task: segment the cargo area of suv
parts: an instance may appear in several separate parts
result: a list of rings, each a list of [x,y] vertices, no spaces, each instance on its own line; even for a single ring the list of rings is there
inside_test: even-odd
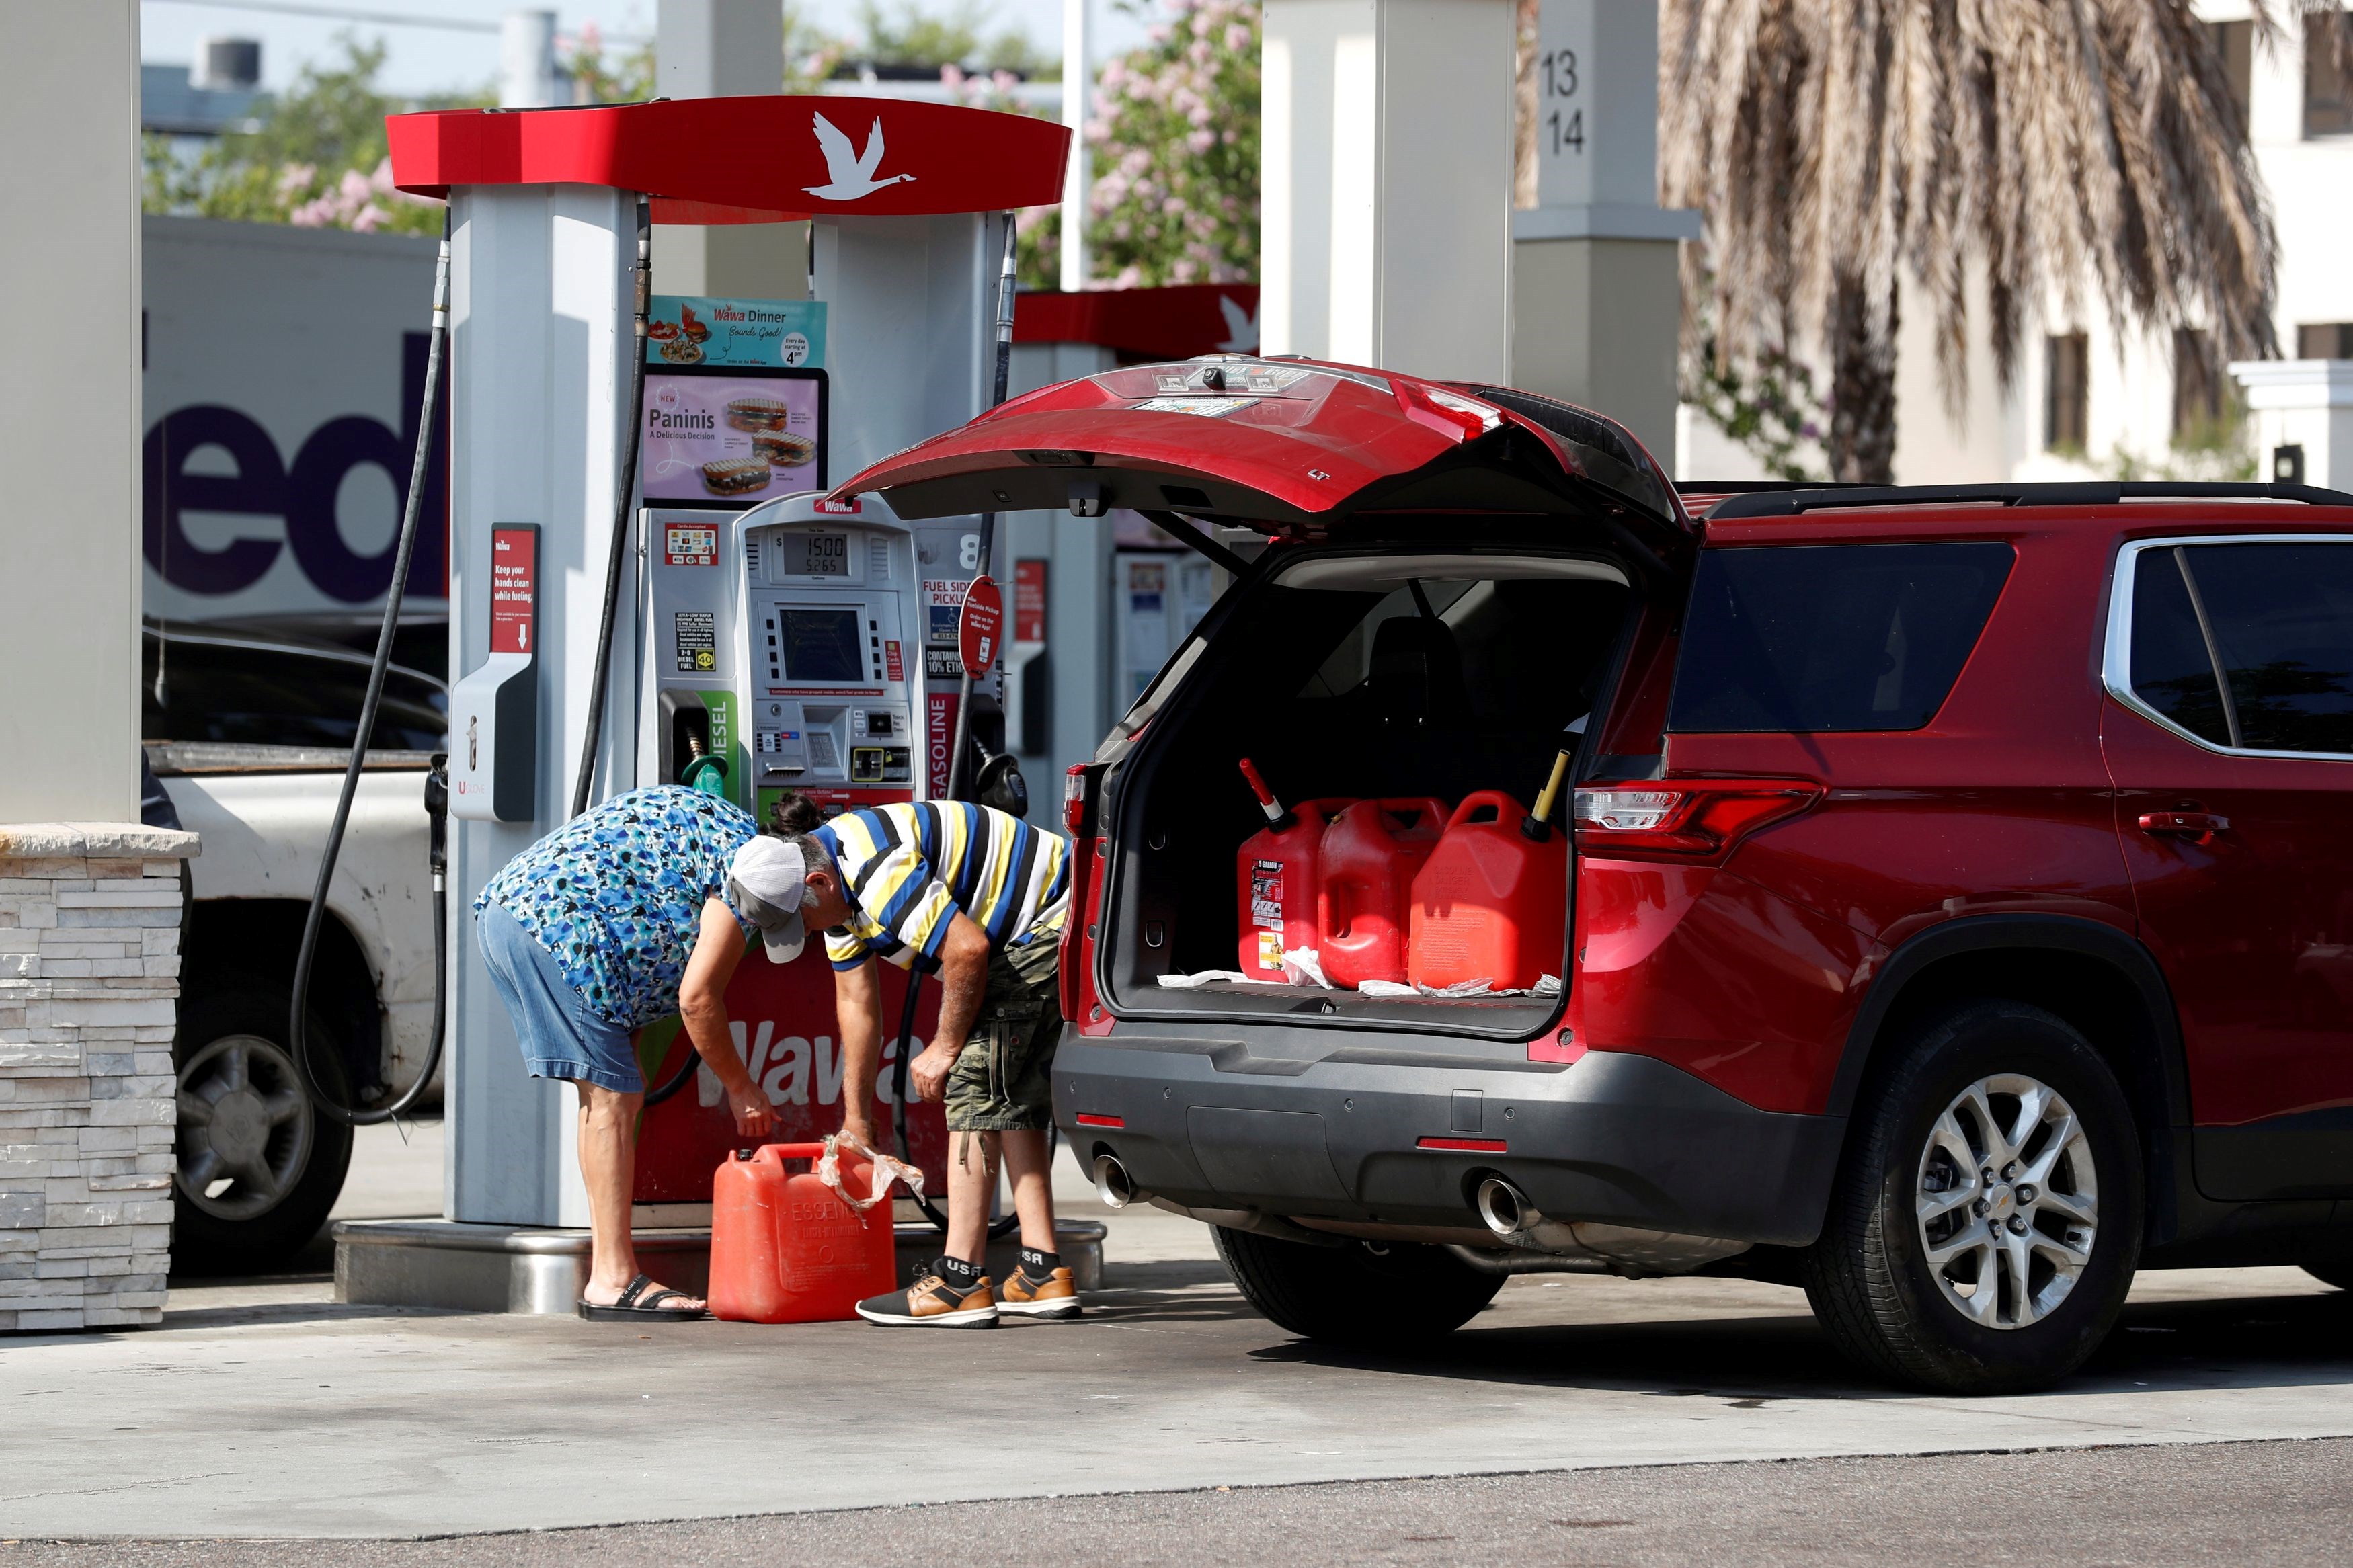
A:
[[[1519,819],[1536,800],[1560,752],[1577,748],[1617,659],[1635,595],[1624,568],[1603,556],[1491,546],[1483,550],[1283,549],[1223,612],[1215,637],[1169,672],[1124,769],[1118,839],[1124,847],[1110,892],[1101,960],[1110,1005],[1133,1016],[1283,1017],[1460,1028],[1525,1037],[1560,1009],[1559,993],[1501,994],[1505,979],[1465,995],[1377,995],[1350,984],[1217,979],[1177,987],[1167,979],[1231,971],[1253,933],[1244,922],[1249,842],[1267,823],[1240,765],[1247,758],[1282,804],[1305,811],[1357,802],[1385,812],[1399,836],[1427,846],[1459,803],[1487,791],[1511,796],[1512,806],[1487,805],[1484,817]],[[1567,973],[1566,952],[1554,952],[1545,969],[1556,982]],[[1348,913],[1334,911],[1331,939],[1345,940]],[[1452,520],[1459,537],[1476,538],[1476,520]]]

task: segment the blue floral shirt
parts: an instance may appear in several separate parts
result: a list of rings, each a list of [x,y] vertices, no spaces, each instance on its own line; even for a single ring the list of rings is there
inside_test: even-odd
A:
[[[500,904],[560,965],[565,977],[598,1016],[628,1028],[643,1027],[678,1012],[683,972],[698,935],[703,905],[713,896],[726,902],[748,938],[753,930],[726,891],[727,871],[733,851],[758,833],[752,815],[715,795],[669,784],[633,792],[595,807],[517,855],[491,879],[474,903],[477,915],[491,901]]]

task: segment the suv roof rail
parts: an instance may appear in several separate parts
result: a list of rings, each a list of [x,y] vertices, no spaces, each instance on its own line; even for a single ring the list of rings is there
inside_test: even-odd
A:
[[[2324,506],[2353,507],[2353,493],[2300,484],[2228,481],[2053,481],[2046,482],[1908,486],[1810,486],[1734,494],[1710,510],[1712,519],[1792,516],[1817,510],[1990,502],[2007,506],[2106,506],[2138,498],[2284,500]]]
[[[1678,492],[1728,496],[1808,489],[1836,489],[1854,487],[1853,482],[1810,479],[1676,479],[1673,484]]]

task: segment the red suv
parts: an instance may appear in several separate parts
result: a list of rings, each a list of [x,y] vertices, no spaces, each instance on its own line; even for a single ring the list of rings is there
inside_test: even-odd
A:
[[[2353,496],[2286,486],[2111,484],[1769,490],[1725,495],[1696,519],[1644,450],[1611,421],[1529,395],[1319,363],[1228,357],[1119,370],[1032,394],[852,479],[909,517],[1036,507],[1139,510],[1236,572],[1234,584],[1071,784],[1079,899],[1061,966],[1068,1027],[1052,1074],[1060,1123],[1114,1203],[1144,1199],[1204,1218],[1247,1299],[1294,1333],[1389,1344],[1460,1327],[1516,1271],[1713,1272],[1801,1284],[1837,1342],[1878,1374],[1916,1385],[1978,1393],[2041,1385],[2076,1368],[2109,1331],[2137,1268],[2290,1261],[2353,1286]],[[1562,748],[1573,752],[1574,858],[1558,994],[1434,997],[1207,979],[1237,952],[1236,850],[1264,823],[1238,760],[1290,799],[1535,795]],[[1247,562],[1220,542],[1239,524],[1268,540]]]

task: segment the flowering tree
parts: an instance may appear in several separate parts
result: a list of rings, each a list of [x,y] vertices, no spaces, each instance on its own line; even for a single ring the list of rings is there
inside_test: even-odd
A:
[[[1170,0],[1144,46],[1106,64],[1100,76],[1096,111],[1082,130],[1093,152],[1096,178],[1090,196],[1092,267],[1099,286],[1121,288],[1257,279],[1261,10],[1257,0]],[[1059,287],[1059,210],[1035,207],[1019,214],[1021,281],[1029,288]],[[1144,0],[1124,0],[1129,10],[1140,10]]]
[[[381,46],[362,46],[345,37],[343,60],[329,66],[305,66],[287,92],[266,106],[257,129],[223,135],[194,159],[181,157],[164,137],[146,138],[143,201],[147,210],[243,221],[438,234],[443,204],[398,192],[392,187],[384,116],[416,107],[450,107],[451,100],[414,105],[380,91],[375,81],[385,56]]]

